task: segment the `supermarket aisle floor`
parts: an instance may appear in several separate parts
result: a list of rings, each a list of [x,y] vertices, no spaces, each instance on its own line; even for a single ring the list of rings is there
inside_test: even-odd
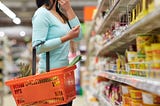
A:
[[[73,105],[74,106],[87,106],[86,102],[87,104],[87,102],[84,96],[76,96],[78,97],[74,100]],[[16,106],[16,105],[12,96],[13,95],[6,95],[4,98],[4,105],[2,106]]]

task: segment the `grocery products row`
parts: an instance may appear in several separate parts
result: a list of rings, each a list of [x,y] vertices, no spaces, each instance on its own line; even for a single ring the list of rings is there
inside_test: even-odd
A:
[[[159,31],[160,26],[159,22],[160,16],[160,1],[158,0],[99,0],[99,3],[97,7],[97,11],[94,16],[91,28],[89,32],[89,37],[90,35],[88,46],[89,61],[88,66],[88,70],[90,71],[91,75],[96,73],[96,77],[102,77],[108,80],[115,81],[113,85],[111,84],[113,88],[108,95],[104,98],[104,94],[99,93],[104,91],[102,89],[96,92],[99,96],[95,96],[99,101],[100,106],[105,106],[108,102],[112,106],[123,104],[123,106],[156,106],[160,105],[159,103],[153,101],[153,99],[158,98],[160,94],[159,90],[160,86],[160,51],[160,29]],[[124,88],[123,91],[127,89],[126,87],[122,87],[122,83],[127,85],[124,86],[135,89],[130,89],[126,92],[129,92],[128,95],[123,95],[122,91],[118,94],[118,90]],[[112,91],[113,89],[113,95],[116,93],[115,99],[113,101]],[[94,88],[95,84],[90,84]],[[107,83],[108,85],[108,81],[104,81]],[[116,96],[120,94],[120,97]],[[133,96],[136,94],[135,98]],[[137,99],[136,97],[141,97]],[[148,101],[144,101],[148,99]]]
[[[110,9],[106,16],[104,19],[101,15],[102,13],[100,12],[98,16],[93,21],[92,27],[89,33],[91,37],[92,36],[96,34],[99,38],[99,40],[103,43],[98,43],[99,47],[97,47],[98,51],[95,53],[98,54],[100,56],[106,55],[107,52],[113,51],[120,47],[122,49],[117,51],[123,52],[126,45],[124,44],[127,44],[133,40],[135,39],[137,34],[154,33],[158,33],[157,27],[158,28],[160,27],[159,23],[157,23],[159,20],[160,14],[157,14],[160,12],[160,8],[157,6],[159,3],[159,2],[152,0],[152,3],[150,4],[148,0],[114,0],[118,2],[113,4],[114,7],[112,12]],[[147,5],[147,8],[143,11],[141,12],[143,15],[140,14],[135,16],[139,17],[137,16],[141,17],[133,21],[128,21],[131,19],[129,19],[132,15],[130,17],[131,10],[137,6],[137,3],[142,3]],[[108,9],[108,5],[105,3],[103,4],[105,5],[100,7],[103,8],[104,8]],[[107,2],[109,1],[102,0],[101,2]],[[104,30],[102,31],[98,32],[100,31],[98,30]],[[148,6],[151,5],[151,4],[154,6]],[[121,20],[125,20],[126,21],[121,21]]]
[[[160,96],[158,96],[154,94],[138,89],[134,88],[134,87],[119,83],[111,81],[107,81],[109,82],[101,82],[100,85],[101,83],[101,88],[102,90],[101,94],[105,99],[106,97],[106,100],[110,101],[110,104],[111,102],[113,106],[120,106],[121,103],[121,106],[159,106],[160,104],[160,100],[159,102]]]
[[[93,88],[92,88],[89,90],[94,91],[94,97],[90,97],[90,102],[91,100],[93,104],[94,102],[94,106],[159,106],[160,104],[159,100],[160,98],[158,95],[150,92],[144,91],[146,90],[138,89],[136,88],[127,84],[122,83],[111,80],[105,79],[105,78],[100,76],[95,78],[96,81],[92,85]]]

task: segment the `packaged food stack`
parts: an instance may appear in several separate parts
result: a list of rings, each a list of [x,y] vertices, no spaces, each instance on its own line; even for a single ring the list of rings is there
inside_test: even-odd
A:
[[[129,74],[139,76],[145,77],[160,78],[160,71],[159,73],[160,67],[160,35],[152,35],[144,34],[142,35],[138,35],[136,39],[136,47],[137,51],[131,50],[127,50],[125,55],[126,59],[126,63],[127,63],[125,67],[125,72],[126,70]],[[123,60],[118,57],[117,62],[117,71],[120,70],[120,66],[119,63],[123,62],[121,61]]]
[[[160,96],[158,96],[154,94],[143,91],[132,87],[127,85],[123,85],[122,83],[121,87],[122,93],[122,106],[160,106]]]

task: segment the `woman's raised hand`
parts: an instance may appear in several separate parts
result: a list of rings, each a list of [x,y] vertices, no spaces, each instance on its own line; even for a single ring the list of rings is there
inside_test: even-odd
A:
[[[66,11],[71,8],[70,0],[58,0],[58,2],[62,8],[63,9]]]
[[[61,39],[62,43],[67,41],[78,37],[80,32],[80,26],[78,26],[80,25],[76,26],[69,31],[67,35],[62,37]]]
[[[70,30],[70,31],[67,36],[69,36],[70,39],[77,38],[79,34],[80,30],[80,26],[78,26],[80,25],[76,26]]]

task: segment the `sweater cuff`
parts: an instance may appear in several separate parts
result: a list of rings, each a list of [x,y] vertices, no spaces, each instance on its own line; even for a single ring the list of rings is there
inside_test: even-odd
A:
[[[80,23],[78,17],[76,15],[76,17],[70,20],[69,19],[69,24],[70,24],[72,28],[78,25],[80,25]]]

